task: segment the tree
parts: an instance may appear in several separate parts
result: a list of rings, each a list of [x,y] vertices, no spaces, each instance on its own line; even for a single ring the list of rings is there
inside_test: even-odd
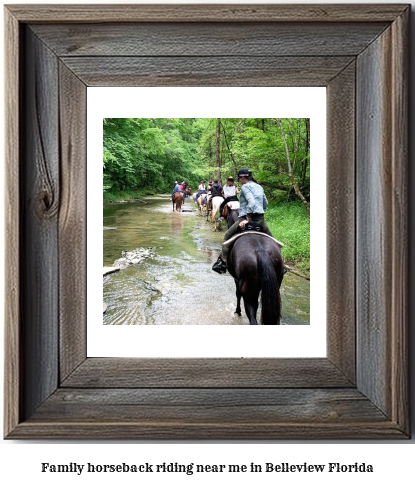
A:
[[[215,150],[216,158],[216,178],[220,183],[221,181],[221,173],[220,146],[220,137],[221,119],[219,118],[217,119],[216,128],[216,141],[215,146],[216,152]]]
[[[293,168],[291,162],[285,133],[283,127],[281,119],[275,119],[280,128],[282,137],[284,142],[286,154],[286,159],[288,167],[288,173],[289,177],[297,195],[303,203],[309,215],[310,213],[310,205],[304,197],[301,192],[298,184],[294,176]]]

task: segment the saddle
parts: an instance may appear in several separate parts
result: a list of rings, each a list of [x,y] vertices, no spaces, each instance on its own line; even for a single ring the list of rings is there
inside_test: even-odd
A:
[[[243,232],[252,231],[260,233],[264,233],[264,227],[261,225],[262,224],[249,222],[249,223],[245,225],[245,228],[241,231]]]
[[[264,236],[270,239],[271,239],[278,244],[281,249],[285,245],[276,239],[262,232],[252,231],[245,230],[245,231],[239,233],[235,235],[223,243],[223,246],[228,247],[229,247],[239,238],[245,235],[250,234],[256,234]]]

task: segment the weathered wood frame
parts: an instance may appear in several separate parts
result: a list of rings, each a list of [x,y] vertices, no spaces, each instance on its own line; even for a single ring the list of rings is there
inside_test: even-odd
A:
[[[6,171],[6,224],[7,230],[5,438],[268,439],[409,438],[407,334],[407,87],[408,5],[158,5],[50,5],[24,6],[6,6]],[[86,357],[86,292],[85,259],[86,87],[104,85],[152,86],[201,85],[250,86],[310,85],[327,87],[328,165],[328,233],[327,359],[111,359]]]

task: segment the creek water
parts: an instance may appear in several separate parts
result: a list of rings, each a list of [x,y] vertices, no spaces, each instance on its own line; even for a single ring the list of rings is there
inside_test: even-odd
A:
[[[172,205],[167,196],[149,197],[133,203],[106,204],[103,209],[104,241],[103,248],[104,266],[110,266],[121,257],[122,251],[130,251],[140,247],[155,248],[155,256],[143,262],[104,277],[103,294],[107,309],[103,319],[105,324],[208,325],[249,324],[242,305],[242,317],[235,315],[236,301],[234,280],[228,273],[220,275],[210,269],[218,257],[226,228],[225,222],[219,231],[213,233],[213,226],[200,216],[191,198],[187,198],[183,209],[188,211],[180,213],[172,211]],[[282,309],[281,324],[310,324],[310,282],[289,272],[284,277],[281,291]]]

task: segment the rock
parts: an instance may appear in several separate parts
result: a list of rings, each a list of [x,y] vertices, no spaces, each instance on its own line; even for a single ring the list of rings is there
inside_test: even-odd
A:
[[[144,259],[155,256],[155,247],[149,247],[148,249],[138,248],[132,251],[122,251],[122,257],[115,261],[113,265],[124,269],[129,266],[132,265],[140,264]]]
[[[115,266],[113,267],[103,267],[103,276],[116,272],[120,270],[120,268],[119,266]]]
[[[173,286],[169,283],[162,283],[152,287],[153,291],[155,291],[161,294],[164,294],[168,292],[172,287]]]
[[[103,303],[103,314],[105,314],[107,310],[107,306],[106,303]]]

